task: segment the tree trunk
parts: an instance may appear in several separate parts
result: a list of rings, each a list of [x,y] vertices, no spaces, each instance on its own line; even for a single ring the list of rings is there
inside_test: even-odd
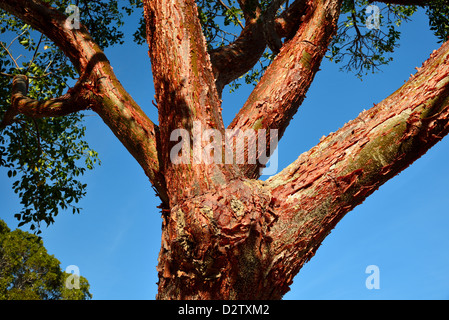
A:
[[[271,190],[262,182],[250,179],[259,176],[260,165],[236,165],[173,164],[168,157],[173,144],[167,144],[167,149],[161,151],[170,201],[163,214],[162,243],[158,267],[160,281],[158,299],[280,299],[288,287],[276,283],[283,273],[273,272],[273,255],[270,229],[278,218],[274,211]],[[213,71],[206,52],[194,1],[144,1],[148,38],[160,118],[159,122],[164,124],[161,134],[162,141],[168,141],[173,130],[184,127],[193,135],[192,121],[200,121],[204,129],[214,128],[223,132],[222,121],[210,111],[220,106],[215,90]],[[318,1],[305,12],[304,20],[308,22],[302,26],[293,40],[283,48],[261,82],[230,127],[243,130],[274,127],[282,132],[297,109],[313,79],[336,27],[339,11],[340,1]],[[237,155],[237,164],[247,153],[250,145],[257,141],[249,141],[246,151]],[[202,66],[201,72],[196,72],[198,64]],[[288,69],[286,77],[278,79]],[[206,91],[212,94],[202,98]]]
[[[315,252],[323,240],[342,217],[387,181],[410,165],[449,132],[449,42],[443,44],[403,86],[387,98],[324,139],[285,169],[265,182],[258,180],[263,162],[239,164],[257,142],[252,138],[233,163],[174,163],[170,156],[175,143],[170,137],[176,129],[184,129],[190,142],[187,154],[196,156],[191,146],[204,150],[210,142],[194,136],[212,128],[224,136],[225,130],[221,114],[220,93],[224,84],[245,72],[257,60],[251,54],[258,37],[265,37],[274,31],[249,23],[236,44],[238,51],[230,50],[231,46],[210,55],[207,51],[194,0],[143,0],[159,116],[160,128],[153,124],[120,84],[106,58],[85,29],[67,30],[64,26],[65,16],[36,0],[2,0],[0,7],[17,16],[45,34],[67,53],[80,74],[80,81],[71,93],[47,103],[33,101],[26,97],[26,77],[16,77],[13,90],[13,105],[0,125],[6,127],[18,112],[35,116],[58,116],[89,107],[96,111],[143,168],[162,200],[162,241],[158,264],[159,280],[158,299],[280,299],[288,291],[294,277]],[[281,136],[303,100],[337,27],[342,0],[296,0],[279,21],[271,19],[270,25],[288,36],[279,53],[228,129],[242,130],[277,129]],[[233,71],[226,71],[232,62],[245,61]],[[299,20],[293,18],[295,12],[302,12]],[[195,125],[200,125],[203,130],[196,132]],[[255,56],[260,55],[261,49],[257,46]],[[260,38],[265,45],[270,39]]]
[[[266,182],[254,180],[259,174],[259,165],[230,166],[213,164],[171,164],[168,155],[171,144],[162,154],[170,202],[163,212],[162,245],[159,257],[159,288],[158,299],[280,299],[288,290],[293,278],[305,262],[311,258],[325,237],[342,217],[386,181],[408,166],[447,132],[447,44],[430,58],[418,74],[390,97],[324,140],[285,170]],[[186,127],[192,135],[192,121],[200,121],[204,128],[215,128],[222,131],[221,120],[209,110],[219,106],[210,76],[213,69],[201,43],[202,37],[193,2],[155,1],[145,3],[150,49],[159,105],[160,123],[164,123],[165,136],[161,132],[162,140],[168,141],[170,131]],[[281,135],[302,101],[318,69],[335,28],[339,13],[340,1],[317,1],[307,9],[297,33],[282,49],[231,125],[231,129],[277,128]],[[169,21],[177,26],[161,23],[170,16],[179,17]],[[199,73],[195,71],[199,60],[204,69]],[[207,98],[191,99],[209,91]],[[168,59],[168,55],[184,59]],[[179,113],[182,108],[188,111]]]
[[[288,291],[294,277],[300,269],[315,253],[320,244],[345,214],[361,203],[384,183],[406,168],[449,132],[449,42],[447,42],[426,61],[417,73],[405,84],[385,100],[364,112],[337,132],[331,134],[281,172],[265,182],[246,178],[233,180],[219,189],[204,193],[174,205],[163,216],[162,248],[160,252],[158,269],[160,277],[158,299],[280,299]]]
[[[207,193],[172,207],[169,214],[163,214],[163,224],[162,247],[160,252],[158,269],[160,277],[158,299],[258,299],[281,298],[281,293],[271,282],[267,274],[272,260],[270,247],[272,240],[267,234],[275,218],[270,207],[270,197],[268,188],[261,182],[256,181],[234,180],[222,189]]]

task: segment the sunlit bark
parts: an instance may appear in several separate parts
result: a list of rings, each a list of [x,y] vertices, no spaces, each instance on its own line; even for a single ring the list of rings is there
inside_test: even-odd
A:
[[[60,116],[88,108],[96,111],[142,167],[162,199],[162,241],[158,264],[159,282],[158,299],[280,299],[288,290],[294,276],[313,255],[325,237],[345,214],[362,202],[380,186],[410,165],[449,132],[449,43],[443,44],[408,82],[383,101],[361,114],[338,131],[331,134],[281,172],[265,182],[257,180],[261,163],[238,164],[255,141],[250,139],[248,148],[232,163],[175,163],[171,157],[172,148],[179,141],[171,141],[171,134],[178,129],[183,129],[190,140],[187,156],[195,155],[195,146],[202,150],[211,141],[195,140],[195,134],[201,134],[207,129],[213,129],[225,137],[225,128],[222,119],[220,93],[224,84],[251,67],[253,61],[268,44],[266,31],[249,20],[255,16],[245,11],[246,25],[234,48],[228,47],[208,54],[194,0],[144,0],[145,19],[159,116],[160,129],[152,123],[117,80],[106,57],[83,27],[78,30],[67,30],[64,26],[65,17],[39,0],[3,0],[0,7],[21,19],[49,37],[66,53],[80,74],[80,82],[64,96],[48,101],[36,101],[27,97],[27,82],[25,76],[17,76],[13,88],[12,105],[3,120],[3,126],[10,124],[19,112],[33,117]],[[286,39],[279,53],[228,128],[241,130],[278,129],[280,138],[306,95],[336,29],[342,0],[303,1],[297,0],[280,16],[275,19],[274,27],[278,35]],[[239,0],[239,5],[246,6],[249,1]],[[300,12],[300,19],[295,19],[293,12]],[[263,39],[261,46],[255,42],[258,38]],[[203,129],[195,132],[198,125]]]

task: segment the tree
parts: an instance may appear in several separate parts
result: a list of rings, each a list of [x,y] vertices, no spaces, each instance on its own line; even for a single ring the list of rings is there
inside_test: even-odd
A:
[[[76,166],[83,152],[87,154],[86,167],[92,168],[96,155],[84,142],[78,146],[73,142],[82,138],[82,131],[70,132],[80,120],[72,115],[89,108],[98,114],[141,166],[161,199],[162,223],[162,243],[159,258],[159,299],[175,298],[194,299],[279,299],[287,292],[294,276],[313,255],[323,240],[344,215],[364,200],[384,183],[406,168],[448,133],[448,42],[444,43],[405,84],[390,96],[328,136],[282,171],[266,181],[257,180],[276,144],[275,133],[281,137],[303,100],[326,53],[336,61],[349,60],[345,66],[360,76],[387,63],[399,36],[394,25],[411,16],[419,5],[426,6],[431,27],[443,41],[447,36],[447,8],[444,1],[384,1],[389,32],[385,34],[372,30],[364,34],[358,26],[368,23],[370,15],[364,11],[369,1],[320,0],[316,1],[238,1],[238,7],[232,2],[185,1],[169,0],[130,2],[129,12],[142,5],[145,12],[141,27],[135,35],[137,42],[146,34],[152,66],[160,126],[155,125],[121,85],[101,48],[120,41],[120,35],[109,24],[120,21],[116,1],[81,2],[89,16],[110,10],[112,14],[96,29],[95,16],[78,26],[63,13],[68,3],[62,1],[10,0],[0,2],[0,7],[44,35],[43,40],[56,45],[54,60],[62,63],[53,71],[64,79],[74,75],[63,62],[64,55],[69,59],[79,76],[76,85],[62,95],[61,81],[54,81],[46,97],[39,97],[33,86],[42,85],[42,76],[48,72],[43,54],[38,55],[39,43],[20,39],[36,55],[35,61],[2,73],[12,75],[13,83],[1,125],[9,136],[3,142],[13,146],[3,150],[12,177],[17,174],[12,162],[17,161],[24,174],[14,185],[26,209],[15,216],[24,223],[52,222],[60,207],[64,209],[83,195],[85,186],[73,178],[85,170]],[[221,112],[221,95],[226,85],[238,86],[239,77],[257,84],[246,102],[228,128],[224,127]],[[217,23],[221,11],[226,22],[241,25],[242,33],[234,38],[219,37],[222,25]],[[238,130],[249,134],[243,149],[226,140],[239,134]],[[54,148],[55,143],[60,135],[71,146],[67,148]],[[253,68],[260,60],[262,70]],[[43,131],[49,136],[43,144]]]
[[[81,276],[79,278],[79,288],[67,288],[66,282],[71,280],[71,274],[65,272],[60,269],[60,263],[53,255],[49,255],[46,250],[41,239],[35,235],[19,230],[11,231],[3,220],[0,221],[0,300],[84,300],[92,298],[87,280]]]

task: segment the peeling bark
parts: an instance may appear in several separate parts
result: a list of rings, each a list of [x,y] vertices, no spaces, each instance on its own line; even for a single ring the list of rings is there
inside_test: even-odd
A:
[[[410,80],[390,96],[327,137],[281,172],[264,183],[257,180],[260,164],[174,164],[170,158],[170,152],[176,141],[169,141],[173,130],[184,128],[189,135],[195,135],[194,124],[224,132],[219,94],[215,81],[217,76],[212,57],[207,53],[194,0],[143,0],[159,115],[160,129],[152,123],[117,80],[107,59],[85,30],[69,31],[63,29],[64,16],[37,0],[0,1],[0,7],[15,15],[47,35],[69,56],[81,76],[80,82],[66,95],[50,101],[35,101],[26,97],[26,77],[17,76],[13,89],[13,104],[3,122],[8,125],[16,113],[24,113],[34,117],[62,115],[88,107],[97,112],[143,168],[162,198],[162,240],[158,263],[159,284],[158,299],[280,299],[288,291],[293,278],[304,264],[312,257],[323,240],[343,216],[390,179],[403,170],[449,133],[449,42],[442,45]],[[297,1],[276,25],[278,34],[289,35],[287,40],[259,83],[230,126],[231,129],[278,129],[281,136],[303,100],[336,29],[341,0]],[[244,39],[263,37],[263,30],[250,22],[251,12],[245,12],[247,27],[256,28]],[[232,63],[231,56],[242,57],[249,52],[222,51],[223,65]],[[304,13],[300,22],[294,19],[287,21],[295,9]],[[209,142],[201,140],[196,142],[202,150]],[[241,6],[247,5],[247,0],[239,0]],[[240,68],[237,73],[248,67],[250,63]]]
[[[312,258],[320,244],[345,214],[361,203],[384,183],[406,168],[449,132],[449,41],[425,63],[418,73],[392,95],[324,139],[315,147],[302,155],[285,170],[265,182],[244,179],[234,180],[221,189],[196,197],[172,207],[169,213],[163,215],[163,236],[158,268],[160,280],[158,299],[280,299],[289,289],[294,277],[308,260]]]
[[[238,175],[228,166],[212,164],[200,164],[196,165],[184,164],[177,165],[172,163],[170,156],[170,151],[176,142],[169,141],[172,131],[181,128],[188,130],[190,137],[198,133],[192,132],[194,120],[200,123],[203,129],[216,129],[224,134],[224,128],[221,112],[221,101],[216,90],[210,58],[206,50],[205,39],[201,29],[196,5],[194,1],[171,1],[160,0],[156,1],[144,1],[145,18],[147,23],[147,30],[159,115],[159,123],[165,124],[159,129],[162,141],[171,142],[162,144],[159,153],[164,169],[167,189],[170,199],[170,204],[175,204],[189,198],[197,196],[213,188],[222,186]],[[200,140],[202,148],[210,142]]]
[[[262,183],[255,181],[234,180],[221,189],[201,195],[172,207],[170,213],[163,216],[163,227],[162,246],[158,262],[159,280],[159,288],[158,299],[237,299],[270,298],[272,289],[265,273],[270,262],[270,244],[272,240],[267,235],[268,229],[275,218],[269,210],[270,200],[268,190]]]
[[[274,203],[279,219],[271,230],[270,235],[275,240],[272,246],[276,266],[272,272],[284,275],[278,281],[277,286],[282,286],[287,290],[290,280],[299,270],[314,254],[323,240],[347,212],[360,204],[383,184],[405,169],[445,136],[449,133],[449,42],[447,42],[424,63],[422,67],[406,84],[380,103],[362,113],[339,130],[322,139],[320,143],[309,151],[303,154],[287,168],[267,181],[274,199]]]
[[[266,71],[260,82],[256,87],[242,108],[229,126],[230,129],[238,128],[242,130],[249,129],[279,129],[279,139],[283,134],[293,116],[297,111],[305,96],[317,72],[332,37],[336,31],[341,1],[316,1],[309,7],[303,21],[294,38],[286,43],[279,54]],[[244,165],[241,169],[244,175],[249,178],[259,178],[260,163],[253,165]],[[251,141],[252,145],[257,142]]]

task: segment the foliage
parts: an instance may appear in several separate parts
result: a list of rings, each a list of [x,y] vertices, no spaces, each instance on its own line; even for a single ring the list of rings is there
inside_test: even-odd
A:
[[[84,173],[99,163],[98,154],[84,141],[85,129],[83,122],[85,114],[79,113],[60,118],[32,119],[22,115],[17,117],[15,123],[0,132],[0,166],[7,168],[7,174],[13,181],[11,185],[20,198],[23,209],[15,214],[21,225],[28,224],[36,233],[40,233],[40,222],[51,224],[61,210],[69,210],[74,213],[80,213],[79,201],[86,193],[87,186],[79,180]],[[10,104],[12,75],[25,74],[31,78],[29,96],[36,99],[46,99],[59,96],[67,91],[70,83],[74,83],[76,72],[68,59],[50,40],[16,18],[0,10],[0,34],[2,38],[0,49],[0,120]],[[381,8],[380,29],[366,29],[366,21],[370,14],[365,9],[371,3],[367,0],[344,0],[338,31],[329,49],[327,58],[342,65],[342,69],[351,72],[360,77],[369,72],[374,72],[393,59],[393,53],[399,42],[400,35],[399,26],[410,19],[417,10],[416,6],[384,5],[377,3]],[[146,39],[141,0],[75,0],[44,0],[63,13],[72,2],[80,8],[82,23],[87,26],[96,42],[103,48],[124,43],[124,17],[135,12],[141,15],[133,40],[139,44],[144,44]],[[199,15],[209,50],[230,44],[235,41],[244,26],[243,12],[236,0],[197,0]],[[449,7],[446,0],[436,0],[426,9],[431,30],[443,41],[449,36]],[[275,56],[268,48],[255,67],[228,86],[234,92],[241,84],[257,84]],[[268,8],[269,0],[247,1],[246,14],[254,12],[257,4],[262,11]],[[284,11],[289,4],[287,0],[278,12]]]
[[[441,42],[445,41],[449,39],[449,25],[448,21],[449,15],[449,0],[433,0],[427,9],[427,13],[429,17],[429,22],[430,28],[435,34]]]
[[[418,10],[416,6],[387,5],[377,4],[379,9],[379,28],[373,28],[371,29],[367,27],[367,20],[373,16],[373,12],[365,9],[372,3],[366,0],[345,0],[342,7],[342,15],[340,19],[337,35],[334,37],[327,56],[330,60],[338,63],[342,63],[342,70],[353,72],[359,78],[370,72],[376,72],[381,66],[386,65],[393,60],[392,54],[399,44],[400,34],[399,28],[402,23],[410,20],[411,16]]]
[[[7,168],[8,177],[14,179],[13,189],[19,196],[23,209],[14,215],[22,224],[31,223],[30,228],[40,234],[40,222],[52,223],[59,210],[70,207],[74,213],[81,209],[73,204],[78,202],[85,193],[86,185],[75,179],[98,162],[97,153],[89,148],[88,144],[82,140],[85,130],[83,123],[84,114],[74,114],[66,117],[56,118],[34,119],[21,115],[17,116],[14,123],[0,132],[0,165]],[[9,43],[4,42],[0,52],[0,118],[10,105],[11,85],[11,75],[23,73],[31,78],[29,96],[36,99],[46,99],[60,96],[68,87],[67,83],[75,77],[75,71],[62,52],[51,43],[47,38],[36,33],[31,27],[4,13],[0,13],[0,31],[5,37],[13,37]],[[29,61],[20,63],[21,56],[13,61],[5,49],[11,52],[18,52]],[[78,161],[83,157],[85,158],[84,163]]]
[[[15,180],[12,185],[21,200],[22,210],[14,215],[20,222],[19,227],[27,223],[38,235],[41,231],[41,221],[50,225],[61,210],[69,209],[74,213],[79,213],[81,209],[77,204],[86,193],[86,186],[78,178],[84,174],[87,169],[93,169],[94,165],[99,163],[98,155],[83,139],[86,129],[83,123],[84,113],[79,113],[59,118],[33,119],[21,115],[16,118],[15,123],[0,132],[0,165],[7,168],[8,177]],[[2,37],[0,52],[0,120],[10,104],[11,86],[12,75],[25,73],[31,80],[28,95],[32,98],[45,100],[59,96],[67,91],[70,82],[75,82],[76,71],[61,50],[52,43],[49,39],[18,19],[0,10],[0,33]],[[80,0],[76,2],[83,14],[83,22],[89,29],[95,41],[104,48],[117,44],[123,44],[124,35],[122,30],[124,13],[131,14],[141,1],[129,0],[129,5],[125,8],[119,8],[119,1],[94,1]],[[63,13],[72,2],[67,0],[45,0]]]
[[[66,279],[71,275],[60,270],[60,263],[53,255],[49,255],[46,250],[41,239],[35,235],[16,229],[14,232],[9,229],[4,221],[0,220],[0,300],[86,300],[92,298],[89,289],[88,281],[84,277],[80,276],[80,289],[68,289],[65,285]]]

